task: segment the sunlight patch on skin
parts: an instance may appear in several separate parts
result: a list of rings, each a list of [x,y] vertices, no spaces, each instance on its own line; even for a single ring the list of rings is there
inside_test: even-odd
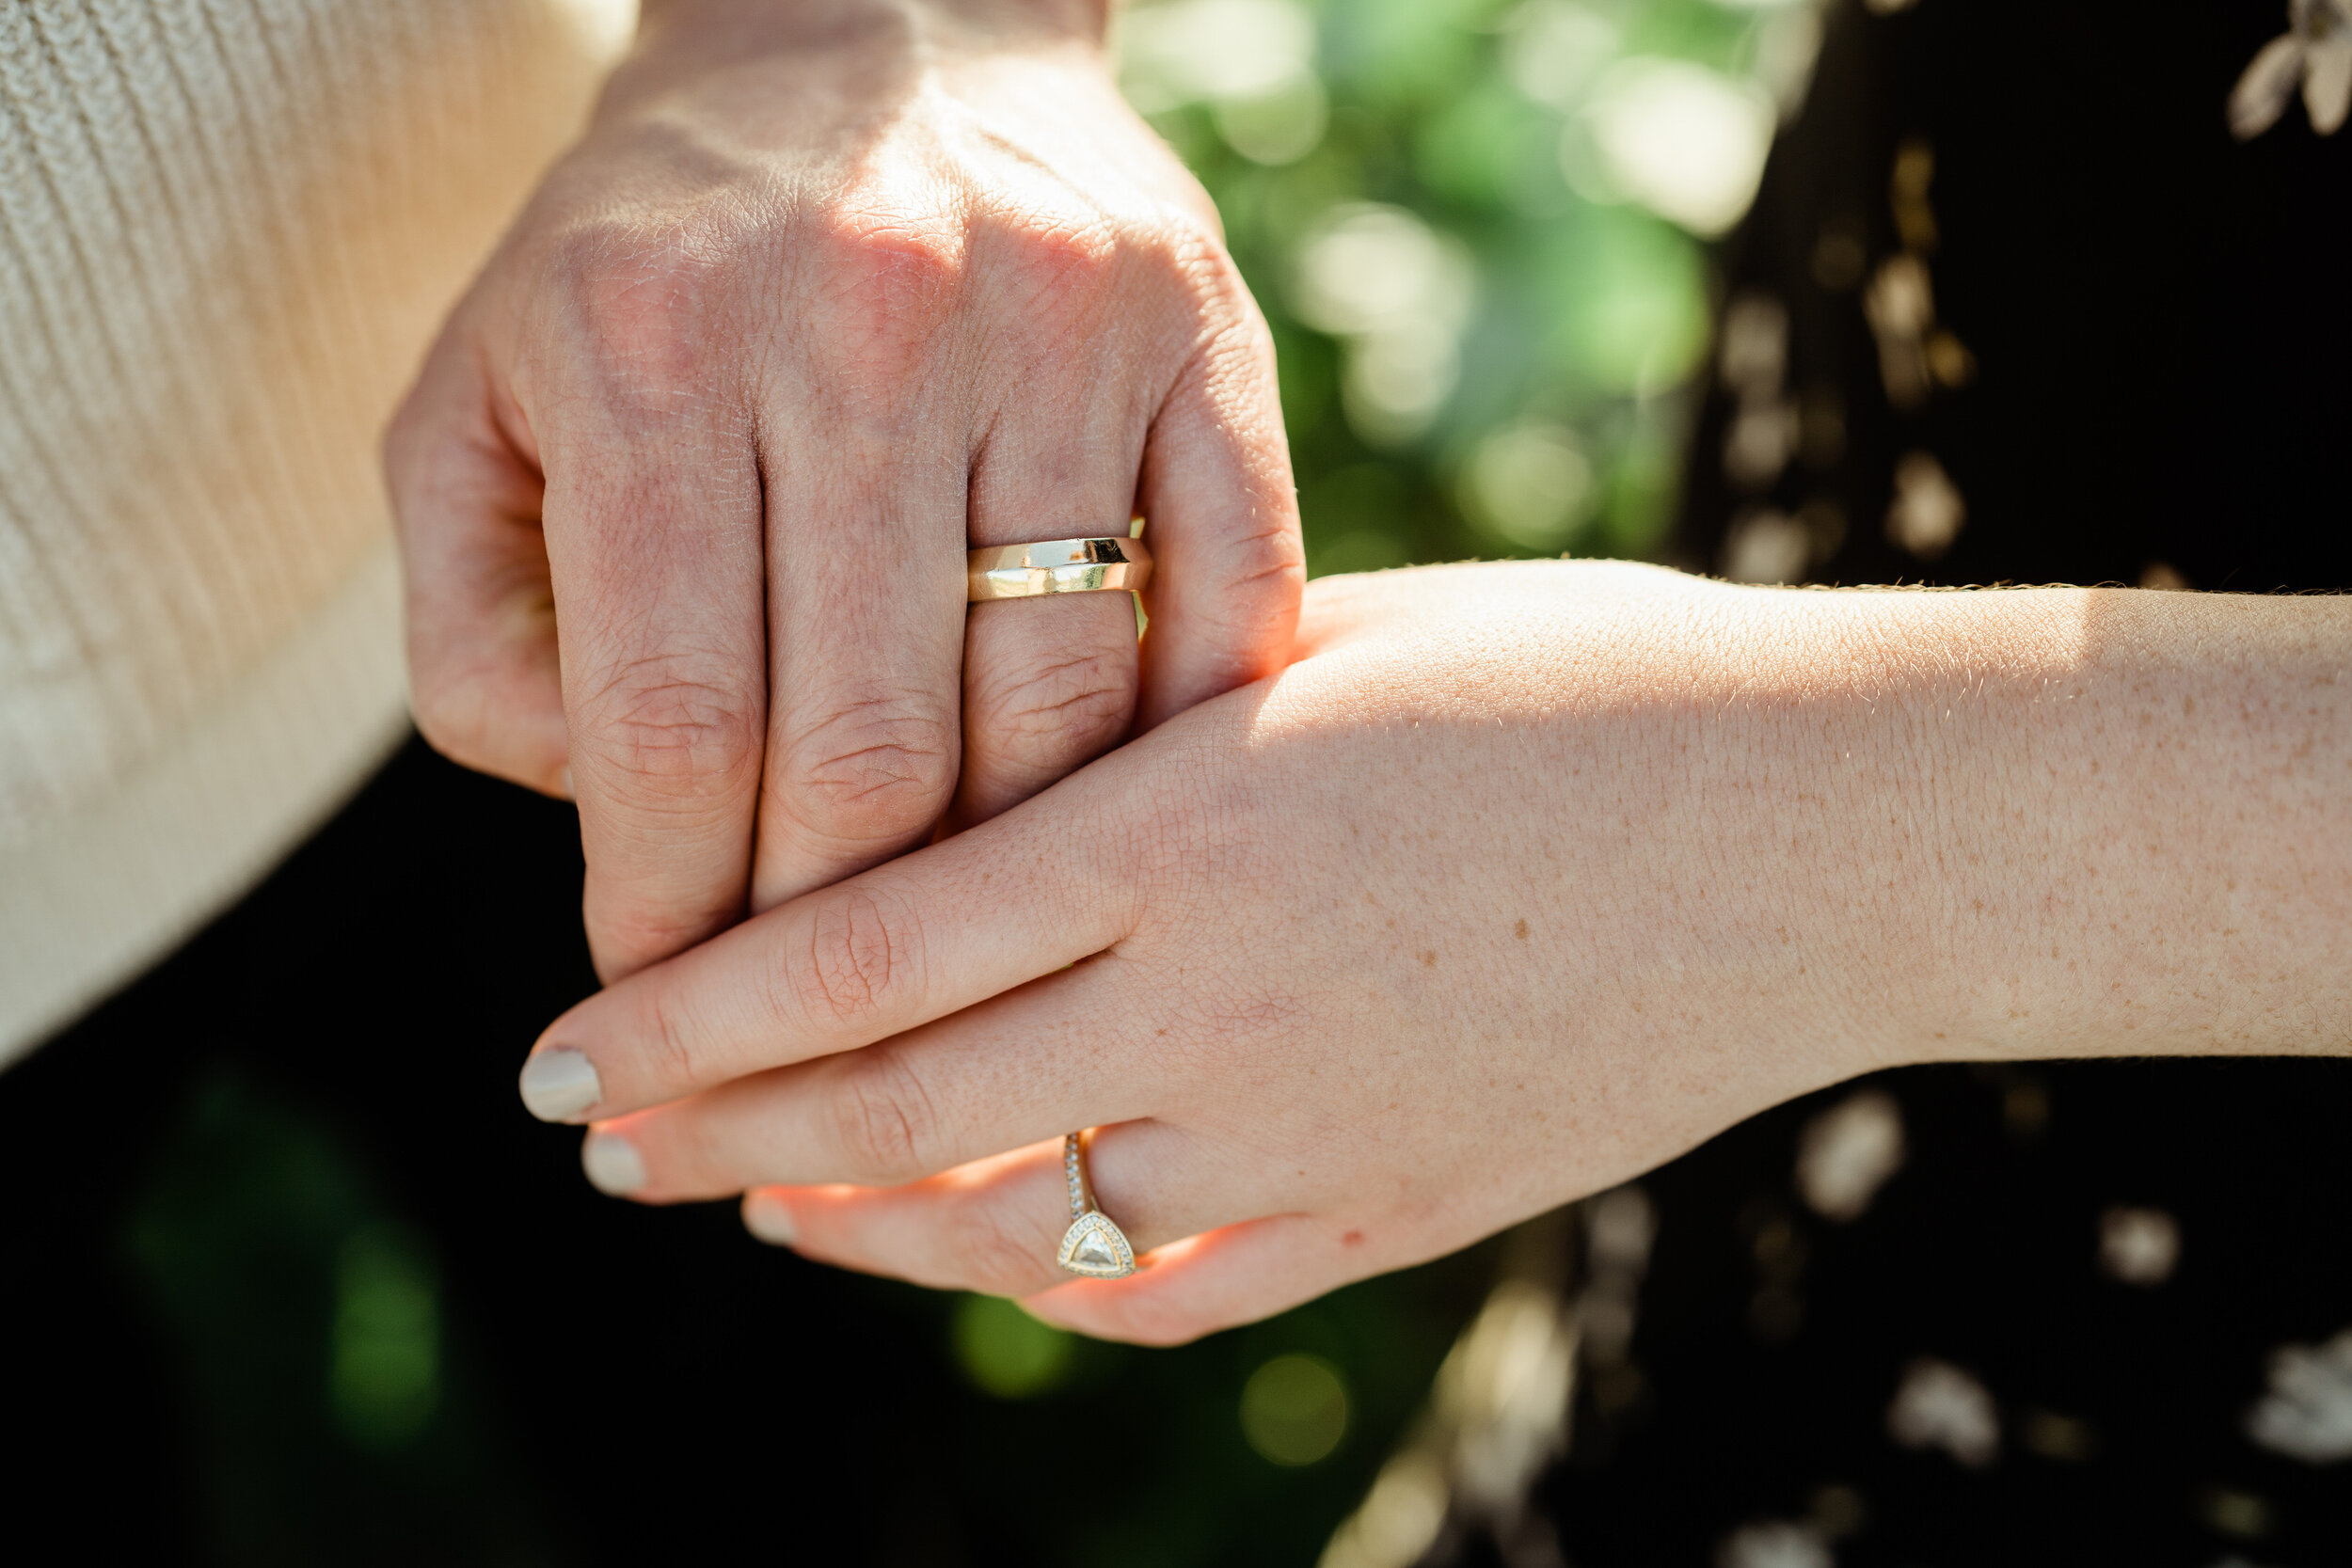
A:
[[[940,331],[951,321],[961,300],[971,242],[965,217],[946,183],[921,171],[914,160],[888,160],[873,164],[856,184],[828,203],[817,221],[822,227],[813,263],[822,271],[814,290],[833,330],[837,368],[853,379],[844,392],[853,402],[884,406],[930,367]]]

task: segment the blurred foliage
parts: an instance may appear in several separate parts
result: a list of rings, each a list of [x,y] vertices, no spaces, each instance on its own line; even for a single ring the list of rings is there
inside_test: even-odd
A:
[[[461,1290],[445,1291],[429,1241],[400,1221],[351,1141],[326,1114],[224,1067],[205,1081],[153,1167],[122,1238],[125,1261],[160,1323],[183,1383],[208,1558],[235,1566],[561,1561],[490,1394],[496,1384],[468,1354]],[[1494,1248],[1486,1245],[1424,1267],[1360,1284],[1264,1323],[1168,1351],[1088,1341],[1039,1323],[1011,1302],[846,1278],[847,1298],[899,1325],[909,1357],[930,1362],[931,1395],[907,1417],[950,1434],[951,1468],[926,1482],[951,1499],[952,1530],[909,1556],[882,1521],[822,1517],[823,1497],[793,1498],[808,1541],[868,1536],[873,1554],[834,1552],[827,1560],[1021,1565],[1025,1568],[1178,1568],[1311,1563],[1424,1399],[1436,1368],[1491,1282]],[[753,1442],[775,1413],[728,1405],[723,1391],[693,1416],[712,1441]],[[1073,1531],[1068,1514],[1073,1463],[1083,1465],[1093,1510],[1117,1528]]]
[[[1704,238],[1743,209],[1771,131],[1771,107],[1801,91],[1816,38],[1811,7],[1771,0],[1170,0],[1130,9],[1118,26],[1127,91],[1201,178],[1222,212],[1232,251],[1273,327],[1312,573],[1481,556],[1656,553],[1674,514],[1689,389],[1708,341],[1708,259]]]
[[[1345,1436],[1350,1414],[1345,1384],[1337,1369],[1318,1356],[1287,1354],[1269,1360],[1254,1371],[1243,1387],[1240,1402],[1240,1422],[1252,1449],[1271,1463],[1287,1466],[1312,1465],[1327,1457]]]
[[[963,1370],[981,1391],[1001,1399],[1024,1399],[1049,1392],[1065,1382],[1075,1361],[1076,1337],[1035,1319],[1010,1300],[968,1294],[960,1300],[953,1321],[954,1350]]]
[[[210,1556],[243,1565],[477,1561],[513,1565],[552,1560],[509,1462],[489,1437],[497,1424],[448,1333],[437,1269],[428,1242],[400,1221],[331,1121],[223,1068],[202,1085],[128,1221],[124,1257],[179,1354]],[[472,1544],[472,1555],[452,1558],[457,1542]]]
[[[1315,1561],[1335,1525],[1359,1501],[1381,1463],[1423,1402],[1439,1362],[1494,1279],[1496,1248],[1486,1244],[1433,1264],[1356,1285],[1268,1321],[1173,1349],[1147,1349],[1070,1338],[1037,1323],[1010,1303],[962,1296],[949,1303],[905,1287],[882,1287],[914,1321],[939,1322],[958,1372],[930,1418],[960,1425],[958,1474],[940,1480],[956,1494],[964,1541],[931,1559],[939,1563],[1003,1562],[1048,1568],[1292,1568]],[[1069,1514],[1073,1463],[1086,1476],[1087,1514],[1107,1528],[1073,1531]]]
[[[1125,86],[1216,198],[1234,254],[1273,328],[1313,573],[1481,556],[1655,553],[1674,513],[1687,410],[1709,335],[1709,235],[1738,214],[1777,103],[1800,90],[1811,46],[1804,0],[1165,0],[1121,18]],[[229,1563],[405,1561],[471,1539],[485,1560],[528,1562],[547,1555],[465,1361],[428,1246],[388,1211],[328,1122],[224,1076],[208,1088],[161,1165],[127,1238],[130,1262],[183,1356],[215,1554]],[[938,1369],[937,1420],[960,1431],[961,1474],[941,1478],[970,1530],[937,1558],[1098,1568],[1311,1563],[1425,1398],[1436,1368],[1492,1279],[1493,1247],[1483,1246],[1176,1351],[1147,1351],[1074,1339],[1002,1302],[873,1285]],[[1090,1506],[1117,1529],[1072,1532],[1067,1516],[1072,1432],[1087,1433]]]

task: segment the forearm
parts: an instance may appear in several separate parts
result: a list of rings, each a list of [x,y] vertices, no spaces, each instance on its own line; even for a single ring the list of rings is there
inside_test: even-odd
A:
[[[928,94],[958,101],[990,131],[1041,155],[1040,123],[1074,120],[1079,146],[1133,152],[1133,142],[1152,142],[1148,166],[1166,156],[1120,101],[1103,47],[1107,8],[1097,0],[664,0],[647,6],[634,47],[606,85],[593,130],[627,136],[654,122],[666,141],[692,150],[706,166],[739,167],[752,158],[771,180],[809,172],[824,186],[833,166],[884,163],[876,150],[910,129],[937,118],[921,107]]]
[[[2332,1052],[2352,1048],[2352,600],[2046,590],[2000,594],[1839,595],[1821,630],[1846,651],[1843,731],[1853,744],[1830,775],[1871,855],[1860,869],[1881,883],[1844,906],[1899,939],[1876,951],[1905,1015],[1895,1058]]]
[[[1266,1310],[1361,1273],[1412,1261],[1653,1167],[1764,1108],[1879,1067],[1946,1058],[2343,1050],[2352,1004],[2352,603],[2091,592],[1820,592],[1741,589],[1633,564],[1560,562],[1439,568],[1323,580],[1308,595],[1295,661],[1278,678],[1189,711],[1014,812],[755,922],[575,1008],[541,1043],[549,1074],[596,1085],[591,1164],[615,1192],[668,1202],[774,1184],[761,1232],[860,1266],[1019,1294],[1052,1285],[1062,1176],[1050,1144],[932,1184],[913,1180],[1089,1125],[1096,1189],[1139,1250],[1199,1235],[1199,1252],[1167,1252],[1090,1326],[1165,1340]],[[1221,1258],[1261,1295],[1179,1296]],[[940,1251],[911,1256],[908,1207],[934,1192]],[[1025,1225],[1035,1244],[958,1256],[956,1239]],[[846,1008],[825,974],[860,976]],[[1151,1209],[1188,1191],[1212,1194],[1192,1209]],[[831,958],[851,940],[887,964]]]

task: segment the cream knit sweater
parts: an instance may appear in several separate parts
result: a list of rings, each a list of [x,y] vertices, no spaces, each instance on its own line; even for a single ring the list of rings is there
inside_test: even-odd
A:
[[[0,0],[0,1063],[126,980],[246,889],[347,795],[405,732],[397,576],[375,453],[380,432],[437,323],[544,166],[580,125],[597,82],[629,29],[633,0]]]

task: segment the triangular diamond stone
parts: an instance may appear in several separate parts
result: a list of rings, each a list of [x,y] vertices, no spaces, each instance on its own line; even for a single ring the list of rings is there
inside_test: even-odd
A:
[[[1065,1271],[1090,1277],[1118,1278],[1135,1272],[1132,1249],[1114,1223],[1097,1210],[1082,1215],[1069,1227],[1058,1251],[1057,1262]]]

